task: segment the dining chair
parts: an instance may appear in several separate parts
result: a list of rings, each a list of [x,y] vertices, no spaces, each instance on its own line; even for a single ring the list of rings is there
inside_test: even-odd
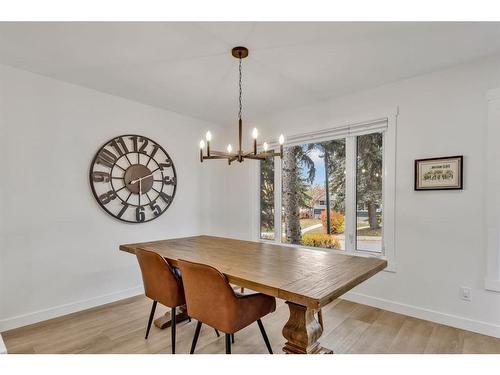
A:
[[[242,295],[236,294],[225,276],[216,269],[210,266],[183,260],[179,260],[179,266],[182,272],[188,315],[198,320],[190,352],[194,353],[202,324],[204,323],[220,331],[225,333],[226,354],[231,354],[231,345],[235,333],[255,322],[257,323],[269,353],[273,353],[266,332],[262,323],[261,318],[275,311],[276,307],[275,298],[261,293]]]
[[[138,249],[135,251],[140,267],[146,296],[153,300],[152,306],[148,322],[145,339],[148,338],[149,333],[154,316],[156,307],[158,302],[167,307],[171,307],[171,328],[172,354],[175,354],[176,334],[176,317],[177,307],[182,306],[186,304],[181,276],[177,269],[175,269],[161,256],[157,253],[145,250]],[[216,333],[219,338],[219,333],[216,329]]]
[[[140,266],[146,296],[153,300],[153,302],[149,318],[145,338],[146,340],[149,334],[155,311],[158,302],[167,307],[171,307],[171,326],[172,354],[175,354],[176,328],[176,308],[185,304],[185,297],[181,278],[177,276],[170,264],[161,256],[153,252],[144,250],[137,249],[135,252]]]

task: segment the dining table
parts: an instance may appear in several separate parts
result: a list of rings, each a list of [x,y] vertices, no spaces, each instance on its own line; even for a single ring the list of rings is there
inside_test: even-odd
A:
[[[229,283],[284,300],[289,308],[289,318],[281,331],[286,341],[282,351],[291,354],[331,354],[333,351],[320,345],[319,340],[324,329],[318,315],[322,308],[356,286],[387,267],[387,261],[379,257],[349,255],[333,250],[318,250],[297,246],[290,246],[261,241],[250,241],[204,235],[120,245],[119,250],[134,254],[137,249],[152,251],[162,256],[171,265],[176,267],[180,259],[212,266],[225,275]],[[170,317],[168,313],[155,321],[157,327],[164,328],[170,325]],[[184,308],[177,317],[178,321],[189,318]]]

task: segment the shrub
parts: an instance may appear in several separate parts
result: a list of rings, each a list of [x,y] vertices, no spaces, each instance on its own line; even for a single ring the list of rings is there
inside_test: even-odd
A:
[[[344,215],[340,213],[333,210],[331,210],[330,213],[330,218],[331,232],[334,234],[339,234],[344,233],[345,227],[345,219]],[[320,218],[323,225],[323,228],[325,232],[327,227],[326,220],[326,209],[321,212]]]
[[[305,233],[302,237],[302,244],[305,246],[318,247],[336,249],[341,249],[341,245],[339,240],[335,236],[322,233]]]

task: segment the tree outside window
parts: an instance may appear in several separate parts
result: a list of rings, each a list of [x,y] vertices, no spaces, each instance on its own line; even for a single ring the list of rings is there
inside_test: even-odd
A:
[[[357,148],[351,146],[352,158],[357,160],[355,170],[351,168],[351,179],[356,181],[356,196],[350,199],[357,204],[349,212],[355,212],[356,223],[346,223],[346,138],[321,142],[285,147],[281,162],[282,188],[281,194],[282,234],[281,242],[305,246],[346,250],[345,227],[350,226],[350,233],[356,233],[356,245],[351,245],[350,250],[354,246],[356,250],[380,252],[382,248],[382,133],[379,132],[355,137]],[[271,159],[261,162],[261,238],[274,239],[275,222],[274,197],[274,161]]]

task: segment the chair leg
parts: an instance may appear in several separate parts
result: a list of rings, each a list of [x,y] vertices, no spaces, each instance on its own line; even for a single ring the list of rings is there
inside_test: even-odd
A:
[[[273,354],[273,352],[270,343],[263,325],[260,319],[258,319],[257,322],[262,335],[265,342],[267,348],[269,352],[269,354]]]
[[[201,329],[202,323],[201,321],[198,321],[197,324],[191,347],[190,354],[193,354],[195,350],[197,342],[199,335]]]
[[[231,354],[231,341],[230,334],[225,334],[226,354]]]
[[[171,310],[171,330],[172,350],[172,354],[175,354],[176,334],[176,309],[174,306]]]
[[[231,334],[231,341],[233,345],[235,341],[234,334],[235,333]]]
[[[146,332],[145,339],[148,339],[148,337],[151,326],[153,320],[156,307],[157,303],[157,301],[153,301],[152,307],[151,310]]]
[[[220,338],[220,334],[218,330],[214,328],[215,332],[218,338],[219,336]]]

